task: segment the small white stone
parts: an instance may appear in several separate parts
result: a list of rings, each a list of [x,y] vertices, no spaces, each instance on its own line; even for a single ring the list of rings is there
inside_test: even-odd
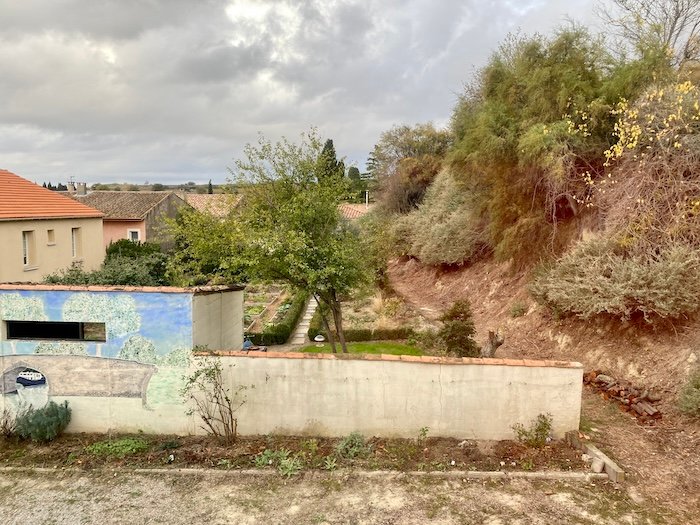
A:
[[[592,462],[593,458],[593,457],[588,454],[585,453],[581,455],[581,460],[588,463]]]
[[[697,362],[698,360],[698,358],[696,354],[695,353],[691,353],[687,359],[687,363],[689,364],[693,364]]]

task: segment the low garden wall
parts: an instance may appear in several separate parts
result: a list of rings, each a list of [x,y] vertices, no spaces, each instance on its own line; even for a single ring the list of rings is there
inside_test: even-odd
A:
[[[226,384],[234,390],[243,387],[245,402],[237,412],[239,433],[245,435],[282,434],[290,435],[343,436],[357,430],[366,436],[416,437],[422,427],[428,427],[429,435],[467,439],[509,439],[514,437],[512,426],[517,422],[529,426],[539,414],[552,414],[554,437],[563,437],[565,432],[579,428],[583,365],[567,362],[397,356],[342,356],[327,354],[229,352],[220,358]],[[84,379],[106,373],[112,380],[103,383],[104,388],[113,387],[116,391],[96,391],[85,381],[85,389],[64,388],[48,374],[50,398],[58,402],[68,401],[74,413],[68,432],[135,432],[187,434],[202,433],[197,414],[188,415],[186,406],[176,396],[188,369],[181,369],[172,376],[168,390],[175,393],[168,403],[161,403],[158,392],[165,384],[149,385],[160,374],[158,365],[132,371],[142,381],[115,380],[134,362],[65,355],[67,366]],[[3,356],[0,363],[11,369],[30,360],[31,356]],[[57,356],[35,356],[35,360],[56,360]],[[45,363],[33,362],[29,365],[43,371]],[[0,397],[0,410],[5,406],[5,395]],[[98,367],[106,362],[106,371]]]
[[[247,386],[245,403],[238,412],[239,430],[242,434],[276,434],[330,436],[341,436],[357,431],[369,436],[415,437],[422,427],[428,427],[430,435],[471,439],[509,439],[514,437],[512,427],[516,422],[528,426],[540,414],[552,414],[553,432],[558,439],[579,426],[583,370],[581,364],[571,362],[400,356],[341,356],[330,354],[268,353],[244,354],[234,351],[221,359],[230,384]]]

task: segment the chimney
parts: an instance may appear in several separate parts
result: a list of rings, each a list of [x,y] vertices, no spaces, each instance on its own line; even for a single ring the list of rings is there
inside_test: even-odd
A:
[[[66,186],[67,186],[67,189],[68,193],[73,193],[76,191],[75,184],[72,182],[68,182]]]
[[[77,184],[77,195],[83,196],[87,194],[87,186],[85,182],[80,182],[78,183]]]

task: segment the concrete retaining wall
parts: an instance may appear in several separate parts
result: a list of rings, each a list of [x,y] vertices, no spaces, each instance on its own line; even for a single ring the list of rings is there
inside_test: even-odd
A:
[[[227,383],[233,389],[243,385],[246,402],[237,413],[241,435],[271,434],[341,436],[357,431],[369,436],[416,437],[421,427],[429,427],[429,435],[470,439],[513,439],[512,425],[519,422],[527,426],[540,414],[552,414],[554,437],[563,437],[565,432],[579,428],[583,368],[579,363],[492,359],[488,360],[401,356],[343,356],[291,353],[251,353],[231,352],[220,358]],[[68,430],[74,432],[104,432],[109,431],[189,434],[202,432],[197,415],[186,415],[187,407],[173,398],[170,403],[161,404],[105,393],[97,397],[85,392],[72,395],[57,391],[51,398],[57,401],[68,400],[73,409],[73,419]],[[178,385],[187,371],[172,369],[171,377]],[[0,396],[0,410],[6,398]]]
[[[552,414],[554,435],[558,438],[579,426],[583,368],[579,363],[488,359],[466,359],[400,356],[366,356],[362,358],[346,358],[329,355],[299,354],[249,354],[233,353],[222,360],[231,384],[248,386],[246,403],[239,411],[239,429],[242,434],[304,434],[324,436],[341,436],[357,430],[366,435],[415,437],[421,427],[428,427],[430,435],[474,439],[513,439],[512,425],[519,422],[527,426],[540,414]]]

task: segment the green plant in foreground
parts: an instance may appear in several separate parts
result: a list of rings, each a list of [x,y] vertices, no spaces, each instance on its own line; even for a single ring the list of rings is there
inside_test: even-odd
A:
[[[692,417],[700,418],[700,369],[696,369],[689,377],[688,381],[681,392],[679,400],[679,407],[681,411]]]
[[[367,444],[363,435],[358,432],[352,432],[338,443],[335,448],[336,453],[339,457],[347,459],[353,459],[359,457],[366,457],[371,451],[371,444]]]
[[[288,457],[283,459],[279,462],[278,469],[279,473],[288,478],[299,473],[302,468],[302,463],[300,459],[296,456],[292,457]]]
[[[39,409],[30,408],[16,417],[16,431],[19,436],[24,439],[30,439],[37,442],[50,442],[63,432],[68,425],[71,419],[71,410],[68,405],[68,400],[59,405],[51,400],[47,405]]]
[[[87,453],[97,456],[109,457],[121,459],[127,456],[138,454],[149,450],[149,444],[145,439],[136,437],[127,437],[114,440],[107,440],[94,443],[85,447]]]
[[[331,472],[337,469],[337,460],[335,457],[331,456],[326,456],[324,460],[323,467],[323,469]]]
[[[549,414],[539,414],[535,420],[531,423],[530,428],[526,428],[521,424],[516,424],[512,426],[514,432],[518,441],[530,447],[537,448],[543,447],[549,441],[552,428],[552,416]]]

